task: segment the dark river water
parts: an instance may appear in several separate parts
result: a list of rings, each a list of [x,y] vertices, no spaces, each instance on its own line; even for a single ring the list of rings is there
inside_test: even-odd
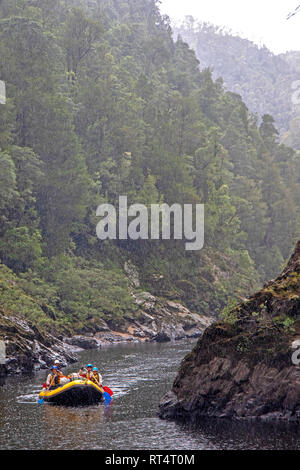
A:
[[[79,354],[80,362],[64,369],[64,373],[77,371],[81,365],[90,362],[99,367],[103,377],[104,385],[108,385],[114,392],[114,400],[108,407],[103,404],[85,408],[66,408],[37,403],[39,392],[46,376],[46,370],[30,377],[9,378],[0,389],[0,449],[68,449],[85,450],[94,449],[117,450],[180,450],[257,449],[300,449],[300,429],[265,425],[234,424],[226,421],[211,420],[199,423],[196,428],[189,425],[160,420],[157,416],[158,403],[163,395],[171,386],[181,360],[192,348],[194,342],[182,341],[174,343],[159,344],[155,343],[118,345],[95,351],[86,351]]]

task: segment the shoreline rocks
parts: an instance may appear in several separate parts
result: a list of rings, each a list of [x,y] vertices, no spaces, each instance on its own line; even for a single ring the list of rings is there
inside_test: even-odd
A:
[[[164,342],[175,341],[187,338],[197,338],[213,322],[214,318],[191,312],[186,307],[179,303],[155,296],[148,292],[142,291],[138,268],[129,259],[124,265],[124,271],[128,279],[129,293],[133,298],[137,309],[118,319],[109,314],[105,317],[100,311],[100,316],[89,318],[84,326],[69,325],[66,334],[59,329],[55,331],[55,314],[51,315],[51,333],[47,329],[47,325],[42,329],[17,312],[6,311],[0,305],[0,340],[4,341],[6,346],[6,362],[0,372],[3,376],[24,373],[28,373],[49,368],[55,359],[59,360],[63,366],[77,361],[77,353],[86,350],[98,349],[104,346],[129,342],[146,342],[151,341]],[[23,295],[22,291],[15,295]]]
[[[213,319],[192,313],[180,304],[159,299],[146,292],[142,292],[136,296],[137,302],[140,307],[136,319],[128,318],[124,319],[118,331],[108,326],[103,319],[98,332],[85,334],[77,334],[71,337],[56,337],[48,333],[41,332],[37,327],[24,319],[16,316],[7,316],[1,310],[0,333],[0,339],[5,341],[6,347],[6,362],[1,371],[2,376],[28,373],[48,368],[56,358],[65,366],[70,363],[77,362],[77,353],[84,350],[98,349],[105,345],[109,345],[129,342],[168,341],[174,341],[186,338],[199,337],[207,326],[212,323]]]
[[[72,346],[79,348],[79,350],[84,350],[99,349],[101,348],[101,343],[95,338],[90,336],[76,335],[69,338],[67,337],[64,338],[64,342]]]
[[[31,372],[49,367],[56,358],[64,365],[71,363],[76,362],[77,358],[72,347],[66,344],[57,338],[48,333],[43,333],[35,326],[25,320],[15,316],[9,317],[1,314],[0,335],[0,339],[5,342],[6,356],[6,360],[2,368],[2,376],[19,374]]]

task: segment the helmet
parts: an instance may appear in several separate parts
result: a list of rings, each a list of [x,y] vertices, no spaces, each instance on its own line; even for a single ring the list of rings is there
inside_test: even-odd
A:
[[[55,360],[54,363],[55,364],[60,364],[60,361],[59,360]]]
[[[99,368],[95,367],[91,370],[96,371],[98,371],[98,369]]]
[[[91,364],[87,364],[86,368],[93,367],[93,365]]]

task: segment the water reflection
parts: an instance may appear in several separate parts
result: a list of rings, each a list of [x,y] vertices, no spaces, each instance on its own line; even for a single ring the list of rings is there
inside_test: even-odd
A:
[[[77,408],[58,406],[47,404],[43,405],[43,414],[46,421],[47,419],[47,423],[52,423],[57,426],[58,421],[62,427],[74,423],[80,423],[95,422],[97,419],[97,422],[112,419],[113,415],[113,403],[112,401],[109,405],[101,404],[96,406],[88,407],[81,407]]]
[[[74,408],[60,407],[47,404],[43,408],[43,416],[47,425],[55,427],[59,423],[60,426],[67,427],[74,425],[97,421],[103,421],[104,415],[104,407],[102,406],[86,408],[82,409]]]

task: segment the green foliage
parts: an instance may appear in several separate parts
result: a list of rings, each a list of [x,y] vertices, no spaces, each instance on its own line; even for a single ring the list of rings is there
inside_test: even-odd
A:
[[[37,299],[32,297],[27,291],[22,288],[20,278],[15,275],[11,270],[4,265],[0,263],[0,305],[8,315],[24,316],[25,317],[34,324],[47,328],[52,328],[54,331],[56,327],[54,323],[45,313],[41,305]]]
[[[5,264],[18,272],[31,268],[36,268],[41,261],[42,250],[41,245],[41,234],[37,230],[30,234],[28,227],[19,227],[8,230],[0,240],[0,257]]]
[[[199,70],[199,63],[194,53],[181,38],[174,42],[168,19],[160,15],[157,0],[102,1],[72,0],[35,1],[3,0],[0,4],[0,76],[7,84],[8,103],[0,108],[0,259],[16,272],[24,290],[47,306],[50,317],[41,313],[41,319],[50,318],[59,325],[80,328],[93,321],[119,322],[136,311],[121,264],[130,257],[139,268],[143,287],[160,296],[182,301],[195,311],[219,314],[230,297],[240,299],[256,286],[258,281],[274,276],[290,253],[300,223],[299,159],[294,150],[278,143],[278,135],[272,116],[265,114],[260,125],[237,94],[227,92],[221,79],[214,81],[210,69]],[[95,234],[97,205],[105,201],[116,205],[120,195],[127,195],[130,203],[205,204],[205,249],[195,253],[186,253],[183,241],[98,241]],[[223,40],[231,44],[231,39],[224,35]],[[264,49],[260,56],[270,58]],[[208,30],[210,37],[214,38],[215,31]]]
[[[5,265],[0,265],[0,304],[6,311],[19,315],[23,315],[29,320],[44,326],[50,326],[58,331],[66,328],[70,331],[95,330],[103,319],[113,327],[124,320],[124,316],[131,317],[138,308],[129,292],[128,281],[123,272],[116,268],[108,269],[99,265],[89,264],[84,259],[64,257],[64,260],[54,258],[38,270],[38,274],[31,270],[17,277]]]
[[[285,315],[279,315],[281,316],[277,316],[273,317],[273,323],[276,325],[282,326],[286,331],[291,333],[295,330],[294,329],[293,327],[296,321],[296,319]]]
[[[16,175],[14,162],[9,154],[0,152],[0,208],[2,209],[9,205],[13,199],[17,195],[16,188]]]
[[[235,324],[237,322],[238,318],[238,313],[236,307],[237,307],[237,303],[236,299],[231,299],[226,306],[222,311],[221,316],[220,314],[221,319],[227,323],[231,324]]]

